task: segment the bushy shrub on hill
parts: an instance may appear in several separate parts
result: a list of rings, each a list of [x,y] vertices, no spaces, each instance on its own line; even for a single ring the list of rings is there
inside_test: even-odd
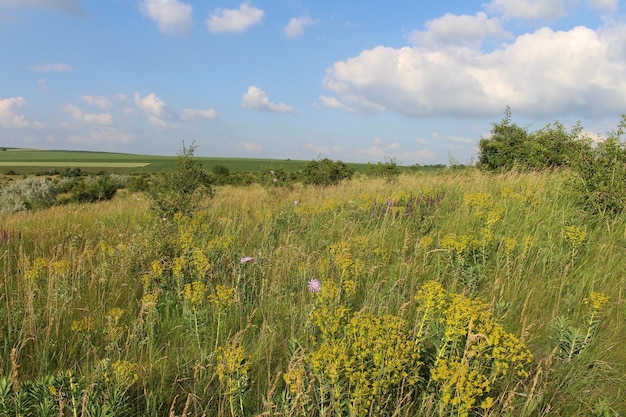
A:
[[[183,143],[183,147],[176,160],[177,169],[172,172],[166,172],[157,177],[148,190],[151,201],[151,208],[157,217],[172,220],[176,214],[189,215],[198,210],[204,198],[213,194],[213,178],[203,167],[201,161],[194,157],[196,146],[186,147]]]
[[[22,211],[52,206],[56,202],[56,198],[59,193],[59,189],[51,179],[46,177],[41,179],[35,178],[29,178],[21,179],[6,186],[0,189],[0,214]]]
[[[617,131],[611,132],[606,140],[600,142],[594,147],[581,148],[574,159],[572,167],[576,175],[574,182],[575,191],[579,194],[581,200],[587,209],[602,216],[618,214],[626,210],[626,195],[624,191],[626,187],[626,145],[620,140],[626,129],[626,115],[623,115]]]
[[[352,178],[355,169],[353,169],[341,161],[334,161],[327,158],[317,160],[313,160],[305,164],[302,169],[302,182],[306,185],[328,186],[337,184],[343,180]]]
[[[538,131],[529,133],[526,128],[519,126],[511,121],[511,109],[507,107],[503,119],[498,123],[493,123],[490,137],[480,139],[479,146],[478,166],[482,169],[493,171],[508,171],[514,168],[531,170],[557,168],[570,165],[580,152],[589,149],[589,141],[582,133],[582,127],[579,122],[568,132],[563,124],[556,122],[548,124]]]

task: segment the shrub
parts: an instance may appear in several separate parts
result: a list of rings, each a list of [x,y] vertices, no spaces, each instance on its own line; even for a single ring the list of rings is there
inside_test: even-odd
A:
[[[212,186],[213,181],[209,173],[203,168],[202,164],[194,155],[196,146],[192,145],[188,149],[183,143],[183,147],[176,160],[177,170],[160,175],[148,189],[148,193],[151,199],[151,208],[158,217],[172,220],[176,214],[190,215],[199,208],[205,196],[212,196],[213,192]]]
[[[621,138],[626,128],[626,115],[623,115],[617,131],[611,132],[608,138],[594,147],[588,146],[579,148],[572,164],[573,169],[575,173],[574,188],[585,208],[602,216],[618,214],[626,209],[626,197],[623,190],[626,185],[626,148]]]
[[[327,158],[317,160],[313,160],[304,164],[302,171],[302,180],[304,184],[309,185],[327,186],[332,185],[336,185],[344,179],[351,179],[354,173],[354,169],[350,167],[341,161],[333,161]]]
[[[0,213],[9,213],[37,209],[51,206],[56,203],[56,198],[59,193],[59,190],[55,183],[49,178],[37,179],[39,178],[28,178],[18,180],[0,189]]]
[[[383,162],[372,163],[368,163],[367,172],[369,176],[380,178],[384,178],[389,181],[393,181],[399,176],[401,172],[398,165],[398,161],[395,157],[393,158],[387,159]]]
[[[514,168],[527,169],[544,169],[555,168],[569,165],[579,151],[587,146],[587,141],[581,139],[582,127],[580,123],[576,124],[569,133],[560,122],[548,124],[538,131],[529,133],[526,129],[511,122],[511,111],[507,106],[504,118],[498,123],[494,123],[489,138],[482,138],[479,142],[479,149],[478,166],[483,169],[488,170],[508,171]]]
[[[118,188],[118,183],[109,174],[104,176],[90,177],[84,181],[76,183],[75,188],[74,186],[71,200],[79,203],[103,201],[110,200],[115,194]]]

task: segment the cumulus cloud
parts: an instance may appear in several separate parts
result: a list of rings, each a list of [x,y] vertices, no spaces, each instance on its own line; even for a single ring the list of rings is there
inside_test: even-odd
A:
[[[292,18],[289,22],[285,28],[285,33],[288,38],[294,38],[300,35],[304,32],[305,27],[313,25],[316,21],[307,17],[301,17],[299,18]]]
[[[215,9],[214,12],[209,15],[205,22],[210,31],[214,33],[223,32],[241,32],[253,25],[261,23],[264,17],[264,11],[258,8],[251,6],[247,3],[242,3],[238,9]]]
[[[112,124],[112,118],[111,114],[107,113],[85,113],[80,110],[76,105],[68,104],[62,109],[71,115],[75,119],[81,121],[85,123],[94,124],[107,125]]]
[[[160,31],[168,34],[177,35],[185,34],[189,29],[192,23],[192,7],[189,3],[185,3],[177,0],[141,0],[140,7],[142,13],[157,23]]]
[[[24,115],[17,113],[17,109],[25,104],[25,100],[21,97],[4,98],[0,97],[0,126],[7,128],[21,128],[29,126],[29,124]]]
[[[119,94],[114,96],[99,96],[85,95],[80,97],[81,100],[89,105],[100,108],[103,110],[107,111],[114,107],[116,101],[124,101],[128,98],[123,94]]]
[[[493,0],[485,7],[490,13],[502,15],[504,19],[545,20],[543,19],[552,20],[562,17],[566,14],[566,0]]]
[[[422,46],[395,48],[379,46],[365,51],[353,58],[337,62],[328,69],[322,85],[328,90],[334,92],[338,102],[348,107],[363,110],[388,110],[415,117],[438,115],[469,116],[490,116],[500,113],[507,105],[523,115],[548,117],[568,115],[598,117],[621,113],[626,105],[626,81],[623,76],[626,68],[626,26],[617,24],[596,31],[580,26],[567,31],[555,31],[546,27],[518,37],[514,42],[489,52],[466,46],[443,48]]]
[[[422,31],[414,31],[410,36],[410,40],[413,44],[433,47],[450,45],[457,46],[459,45],[480,46],[483,40],[488,37],[505,37],[510,36],[502,27],[498,18],[488,18],[484,12],[479,12],[475,16],[465,15],[455,15],[448,13],[441,17],[432,20],[426,23],[426,30]]]
[[[314,152],[317,154],[325,154],[329,153],[329,148],[326,146],[316,145],[308,143],[305,146],[305,148]]]
[[[241,141],[238,144],[237,148],[242,151],[246,152],[250,152],[254,153],[258,152],[262,150],[262,146],[260,144],[251,142]]]
[[[81,12],[81,0],[0,0],[0,5],[12,6],[46,8],[72,14]]]
[[[587,0],[587,6],[592,9],[604,11],[616,11],[619,6],[618,0]]]
[[[404,149],[401,145],[395,142],[388,144],[376,136],[372,141],[372,145],[366,148],[356,149],[356,153],[361,155],[370,161],[380,161],[393,158],[402,163],[426,162],[435,158],[435,153],[428,148],[417,150]]]
[[[189,121],[193,120],[212,119],[216,118],[216,113],[214,109],[210,108],[205,110],[197,109],[190,109],[188,108],[183,110],[181,117],[181,119]]]
[[[42,72],[64,72],[69,71],[72,69],[70,66],[60,63],[46,63],[48,64],[43,64],[30,67],[31,70]]]
[[[167,106],[165,102],[152,93],[142,98],[139,93],[135,93],[134,99],[136,106],[143,110],[152,125],[162,128],[168,126],[163,119],[166,118],[173,118],[174,113]]]
[[[116,143],[129,143],[133,141],[133,136],[114,127],[107,126],[105,127],[101,127],[92,131],[85,135],[72,135],[67,138],[67,141],[71,143],[91,143],[95,142]]]
[[[270,101],[266,93],[261,89],[255,86],[250,86],[247,92],[243,94],[242,107],[252,109],[279,112],[292,112],[294,108],[282,103],[274,103]]]
[[[322,105],[326,107],[343,109],[349,111],[353,111],[353,110],[344,104],[340,102],[334,97],[324,96],[323,95],[319,97],[319,100]]]

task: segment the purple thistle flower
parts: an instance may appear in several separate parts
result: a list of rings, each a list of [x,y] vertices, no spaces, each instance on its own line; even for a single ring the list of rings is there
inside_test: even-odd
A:
[[[307,287],[308,291],[312,293],[317,293],[321,291],[322,287],[322,286],[321,282],[317,279],[312,279],[308,282]]]
[[[240,263],[243,264],[245,264],[254,260],[254,258],[252,257],[244,257],[240,259]]]

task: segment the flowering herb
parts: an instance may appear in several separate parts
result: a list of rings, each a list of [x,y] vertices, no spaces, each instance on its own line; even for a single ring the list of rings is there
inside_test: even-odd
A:
[[[322,286],[321,282],[317,279],[312,279],[308,282],[307,287],[308,291],[312,293],[317,293],[321,291],[322,287]]]

